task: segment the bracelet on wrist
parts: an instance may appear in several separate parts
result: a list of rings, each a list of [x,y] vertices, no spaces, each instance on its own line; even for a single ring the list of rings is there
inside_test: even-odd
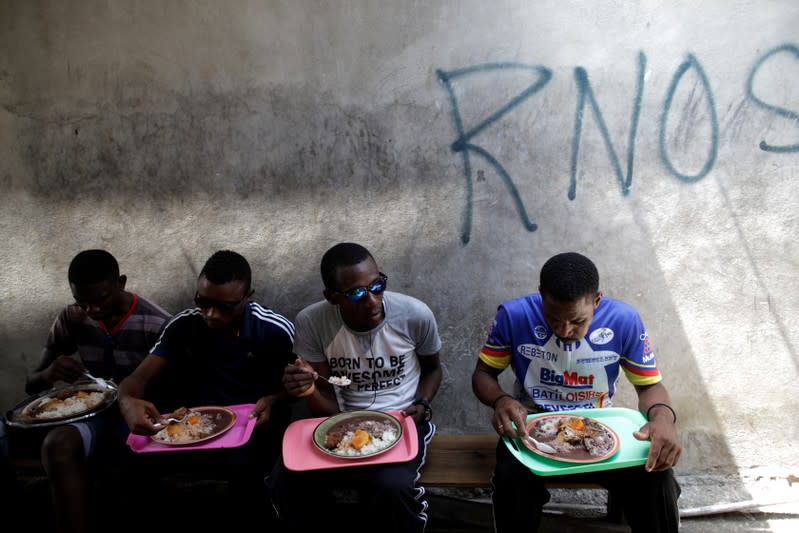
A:
[[[676,414],[673,408],[667,404],[663,403],[655,403],[648,408],[646,412],[646,416],[647,420],[650,420],[650,413],[654,408],[659,407],[664,407],[668,409],[671,413],[673,417],[673,423],[677,424],[676,423],[677,419]]]
[[[500,400],[505,397],[512,398],[514,397],[510,394],[504,393],[495,398],[491,405],[492,409],[496,409],[496,406],[499,401]]]
[[[431,403],[427,400],[423,398],[417,398],[413,401],[412,405],[421,405],[423,409],[422,416],[423,421],[430,421],[433,413]]]

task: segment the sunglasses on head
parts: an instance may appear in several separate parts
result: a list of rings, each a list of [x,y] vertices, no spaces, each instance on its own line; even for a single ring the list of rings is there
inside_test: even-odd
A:
[[[346,291],[331,291],[335,294],[344,295],[350,302],[354,304],[364,300],[369,292],[376,295],[381,294],[386,289],[387,283],[387,277],[384,273],[379,273],[379,277],[367,286],[364,286],[352,288]]]
[[[240,300],[231,302],[229,301],[220,301],[201,296],[196,292],[194,299],[195,304],[201,309],[207,309],[214,308],[222,312],[232,312],[244,301],[244,297]]]

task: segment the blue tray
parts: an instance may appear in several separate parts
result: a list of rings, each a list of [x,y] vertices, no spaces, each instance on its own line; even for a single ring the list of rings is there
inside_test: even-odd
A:
[[[641,465],[646,463],[651,443],[635,439],[633,432],[638,430],[647,422],[645,417],[636,410],[619,407],[596,408],[558,412],[562,414],[570,414],[593,418],[607,425],[617,433],[620,443],[618,452],[608,459],[592,463],[570,463],[544,457],[530,451],[516,438],[510,439],[504,436],[502,439],[509,450],[518,460],[536,474],[542,476],[563,475],[606,470]],[[554,414],[549,412],[528,415],[527,421],[542,416]]]

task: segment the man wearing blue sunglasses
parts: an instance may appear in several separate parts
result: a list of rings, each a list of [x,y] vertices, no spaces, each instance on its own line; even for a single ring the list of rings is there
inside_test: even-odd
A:
[[[373,256],[361,245],[346,242],[335,245],[324,254],[321,263],[325,299],[303,309],[296,317],[295,363],[286,367],[283,379],[286,390],[292,395],[305,398],[310,409],[317,416],[331,415],[344,411],[367,409],[381,411],[397,410],[415,419],[419,453],[406,462],[296,472],[288,470],[282,460],[277,463],[269,483],[273,503],[289,531],[310,531],[327,529],[334,514],[332,488],[356,488],[363,524],[379,524],[382,530],[402,532],[423,532],[427,519],[424,489],[416,484],[429,442],[435,431],[430,403],[440,386],[442,375],[439,358],[441,343],[434,315],[426,304],[410,296],[386,290],[388,277],[380,271]],[[315,382],[316,375],[327,377],[334,375],[350,380],[349,384],[334,391],[325,381]],[[315,512],[308,513],[310,501]]]

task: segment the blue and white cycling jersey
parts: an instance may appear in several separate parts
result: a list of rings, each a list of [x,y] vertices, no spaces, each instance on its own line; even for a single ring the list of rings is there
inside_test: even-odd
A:
[[[548,411],[556,411],[610,406],[622,368],[632,385],[651,385],[662,380],[644,325],[637,311],[623,302],[607,297],[601,299],[585,337],[575,342],[566,344],[555,336],[543,316],[540,295],[536,293],[507,301],[500,305],[493,324],[479,355],[481,361],[494,368],[501,370],[511,365],[518,382],[538,409]]]

